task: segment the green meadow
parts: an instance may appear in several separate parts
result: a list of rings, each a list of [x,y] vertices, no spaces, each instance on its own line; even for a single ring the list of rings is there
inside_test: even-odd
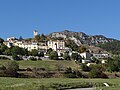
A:
[[[84,85],[84,83],[87,84],[87,83],[90,84],[94,84],[93,86],[95,89],[95,85],[97,87],[96,90],[101,90],[99,89],[106,90],[119,90],[120,86],[120,79],[80,79],[82,78],[77,79],[63,78],[16,78],[4,77],[0,77],[0,90],[41,90],[41,86],[49,87],[51,85],[58,85],[58,83],[60,87],[60,85],[62,86],[63,84],[65,88],[65,86],[69,88],[70,88],[74,86],[74,88],[79,86],[80,88],[80,85]],[[107,87],[103,86],[103,82],[104,84],[105,82],[109,84],[110,86],[111,87]],[[46,89],[42,87],[43,90],[57,90],[55,89],[50,89],[46,88]],[[65,90],[63,89],[56,89],[59,90]]]
[[[20,61],[16,61],[19,63],[19,67],[20,69],[29,68],[39,67],[40,68],[44,68],[48,70],[56,70],[56,66],[69,67],[73,68],[74,69],[79,69],[80,66],[78,65],[73,61],[59,60],[40,60],[36,61],[26,60],[22,60]],[[5,63],[9,61],[10,60],[0,60],[0,65],[4,65]]]
[[[88,79],[82,78],[18,78],[4,77],[0,77],[0,90],[64,90],[70,88],[68,89],[73,88],[81,88],[92,87],[96,90],[119,90],[120,88],[120,78],[112,79],[92,79],[86,78]],[[62,60],[64,61],[54,60],[50,60],[44,61],[46,60],[40,61],[42,60],[37,61],[33,61],[27,60],[29,61],[25,61],[21,60],[23,61],[17,61],[19,64],[20,69],[30,68],[39,67],[44,68],[48,70],[56,70],[56,66],[60,66],[59,65],[63,67],[70,67],[74,69],[80,69],[80,66],[73,61],[68,61]],[[0,60],[0,65],[4,65],[5,63],[9,61],[10,60]],[[111,86],[109,87],[104,87],[106,86],[102,83],[107,83]]]

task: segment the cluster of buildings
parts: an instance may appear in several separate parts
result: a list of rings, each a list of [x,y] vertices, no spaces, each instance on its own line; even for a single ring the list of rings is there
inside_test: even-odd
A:
[[[46,42],[47,41],[42,42],[38,42],[40,43],[32,41],[28,42],[23,39],[24,40],[19,40],[14,37],[11,37],[6,39],[8,40],[3,43],[10,48],[12,46],[16,46],[27,49],[29,51],[33,51],[31,50],[35,49],[39,51],[44,51],[45,52],[48,50],[46,49],[52,48],[53,50],[58,52],[59,53],[64,53],[66,49],[69,49],[65,47],[65,42],[62,40],[53,40],[55,41],[50,40]],[[36,31],[32,32],[34,33],[34,37],[38,35],[38,32]]]
[[[72,53],[72,50],[70,48],[66,47],[65,46],[65,42],[62,40],[53,40],[55,41],[51,40],[50,40],[46,42],[46,41],[38,43],[39,42],[31,42],[33,41],[29,42],[25,41],[24,39],[22,40],[17,40],[16,38],[12,37],[6,39],[8,40],[3,43],[10,48],[12,46],[16,46],[27,49],[29,51],[33,51],[31,50],[35,49],[39,51],[44,51],[45,54],[49,48],[51,48],[55,51],[57,51],[59,56],[62,54],[60,53],[63,53],[67,51],[70,51],[68,52]],[[84,63],[86,62],[84,61],[90,61],[91,59],[91,53],[85,52],[83,53],[78,53],[80,54],[82,58],[84,58],[83,64]],[[92,55],[96,58],[105,58],[109,57],[109,54],[96,54],[92,53]],[[38,32],[36,31],[33,32],[34,36],[34,37],[38,35]]]

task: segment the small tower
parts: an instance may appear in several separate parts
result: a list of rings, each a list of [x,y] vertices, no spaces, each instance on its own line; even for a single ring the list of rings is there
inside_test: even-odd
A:
[[[38,31],[35,30],[33,31],[34,37],[38,35]]]

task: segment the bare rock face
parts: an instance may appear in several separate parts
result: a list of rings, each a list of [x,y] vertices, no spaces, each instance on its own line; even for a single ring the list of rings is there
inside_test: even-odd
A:
[[[89,46],[94,45],[92,46],[99,44],[103,44],[109,42],[115,41],[115,39],[108,38],[102,35],[88,35],[82,32],[75,32],[67,30],[63,30],[65,31],[58,32],[54,32],[48,35],[51,37],[57,37],[55,38],[61,37],[65,39],[69,39],[74,41],[78,46],[82,44],[91,45]]]

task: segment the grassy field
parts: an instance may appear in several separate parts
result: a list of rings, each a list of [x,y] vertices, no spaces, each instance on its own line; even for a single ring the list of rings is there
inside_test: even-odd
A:
[[[78,78],[74,79],[66,78],[16,78],[4,77],[0,77],[0,90],[52,90],[56,90],[56,89],[45,89],[44,88],[43,86],[42,89],[41,88],[42,85],[46,87],[48,87],[52,85],[52,86],[54,85],[59,87],[63,86],[61,87],[70,87],[68,88],[77,87],[82,87],[86,86],[90,87],[87,85],[97,86],[96,90],[101,90],[99,89],[106,90],[120,90],[120,78],[114,79],[86,79]],[[73,61],[64,61],[50,60],[44,61],[46,60],[40,61],[33,61],[27,60],[29,61],[25,61],[21,60],[23,61],[16,61],[18,62],[21,69],[24,68],[30,68],[39,67],[44,68],[48,70],[56,70],[56,65],[62,65],[64,67],[70,67],[74,69],[78,69],[81,67],[78,65]],[[5,63],[9,61],[10,60],[0,60],[0,65],[4,65]],[[107,87],[103,86],[103,83],[107,83],[111,86],[109,87]],[[62,90],[64,89],[58,89],[57,90]]]
[[[69,61],[61,60],[63,61],[59,60],[61,61],[55,60],[44,60],[40,61],[42,60],[37,61],[33,61],[29,60],[25,61],[27,60],[22,60],[20,61],[16,61],[19,63],[19,67],[22,69],[23,68],[32,68],[37,67],[44,68],[48,70],[55,70],[57,65],[60,65],[64,67],[70,67],[74,69],[79,69],[79,65],[78,65],[73,61]],[[4,65],[5,63],[9,61],[10,60],[0,60],[0,65]]]
[[[39,78],[41,79],[35,78],[12,78],[4,77],[0,77],[0,90],[42,90],[38,88],[42,85],[48,86],[54,83],[65,84],[67,85],[68,83],[72,83],[72,85],[75,84],[75,85],[81,83],[87,82],[92,83],[97,83],[95,84],[100,83],[105,83],[105,82],[110,84],[111,85],[113,86],[107,87],[101,87],[101,85],[98,89],[97,87],[97,90],[101,90],[99,89],[102,88],[102,90],[120,90],[119,87],[120,89],[120,79],[76,79],[60,78]]]

